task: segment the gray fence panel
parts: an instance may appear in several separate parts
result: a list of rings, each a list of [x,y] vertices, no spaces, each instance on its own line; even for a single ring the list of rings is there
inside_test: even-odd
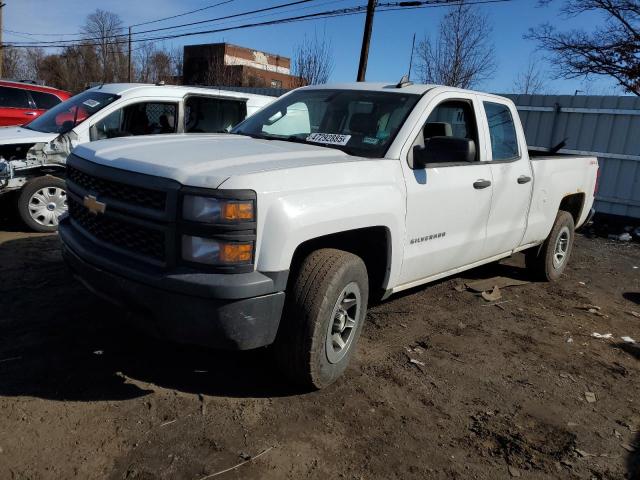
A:
[[[528,144],[533,147],[542,148],[551,148],[566,138],[568,143],[561,152],[591,154],[598,157],[600,166],[600,184],[596,202],[596,211],[636,218],[640,218],[640,98],[629,96],[584,96],[520,95],[506,94],[517,105],[523,124]]]

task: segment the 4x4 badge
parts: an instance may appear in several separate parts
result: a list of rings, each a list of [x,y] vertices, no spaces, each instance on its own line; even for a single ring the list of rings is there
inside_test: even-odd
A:
[[[98,201],[96,197],[91,195],[88,195],[83,198],[83,204],[89,211],[91,213],[95,215],[104,213],[106,209],[106,203]]]

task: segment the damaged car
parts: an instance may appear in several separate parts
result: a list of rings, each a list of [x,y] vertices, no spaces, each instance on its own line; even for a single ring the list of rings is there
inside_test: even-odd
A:
[[[65,166],[68,155],[78,145],[98,140],[129,136],[168,134],[225,133],[247,117],[272,101],[273,97],[197,87],[131,84],[106,84],[89,89],[52,108],[25,126],[0,128],[0,194],[16,193],[16,205],[19,216],[30,229],[39,232],[51,232],[57,229],[59,216],[67,210],[67,199],[65,185]]]

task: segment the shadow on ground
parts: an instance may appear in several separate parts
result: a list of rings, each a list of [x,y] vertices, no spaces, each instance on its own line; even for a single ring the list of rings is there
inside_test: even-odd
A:
[[[162,342],[136,332],[127,321],[127,314],[90,294],[70,276],[60,256],[57,237],[31,238],[8,241],[0,247],[0,263],[3,267],[3,280],[0,286],[0,329],[2,336],[0,343],[0,395],[41,397],[50,399],[87,401],[127,399],[145,395],[158,386],[185,392],[224,396],[276,397],[300,393],[284,383],[275,372],[270,352],[265,349],[247,352],[226,352]]]
[[[68,273],[60,255],[57,236],[27,237],[6,242],[0,249],[0,263],[3,267],[3,281],[0,287],[0,329],[3,333],[0,345],[0,395],[41,397],[46,399],[84,401],[128,399],[146,395],[157,386],[192,393],[200,393],[215,396],[251,397],[274,397],[301,394],[279,377],[268,349],[245,352],[227,352],[163,342],[136,332],[127,321],[127,313],[91,295]],[[526,279],[526,271],[516,266],[494,264],[466,272],[465,278],[487,278],[498,275]],[[402,294],[416,293],[416,288]]]
[[[623,293],[623,298],[624,298],[629,301],[638,304],[640,304],[640,292],[627,292]]]
[[[0,229],[4,232],[28,232],[28,228],[26,226],[20,219],[16,209],[16,195],[12,192],[1,196],[0,197]]]

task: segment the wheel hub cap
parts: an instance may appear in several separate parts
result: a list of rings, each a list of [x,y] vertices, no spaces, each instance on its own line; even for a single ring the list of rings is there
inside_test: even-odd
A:
[[[554,250],[553,261],[554,268],[558,269],[565,263],[569,249],[571,234],[569,228],[565,226],[561,229],[556,242]]]
[[[38,224],[49,227],[58,225],[58,217],[67,210],[67,199],[65,190],[57,187],[45,187],[36,191],[29,200],[28,207],[31,218]]]
[[[356,283],[352,282],[345,287],[340,294],[334,307],[332,314],[332,321],[329,322],[325,348],[328,359],[330,363],[337,363],[347,354],[354,337],[360,317],[361,299],[360,289]]]

